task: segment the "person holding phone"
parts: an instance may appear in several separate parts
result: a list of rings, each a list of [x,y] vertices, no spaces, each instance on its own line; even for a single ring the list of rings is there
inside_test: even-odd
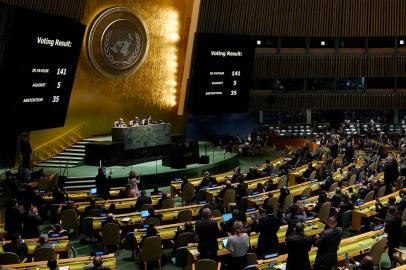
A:
[[[286,240],[288,255],[286,267],[286,270],[310,270],[311,267],[308,254],[312,246],[312,238],[304,234],[304,224],[301,222],[296,222],[293,233],[288,235]]]
[[[329,217],[327,223],[327,228],[322,232],[320,236],[316,235],[315,240],[315,244],[318,248],[316,257],[314,265],[314,270],[329,270],[336,266],[337,262],[338,262],[337,253],[341,240],[341,232],[336,228],[337,222],[334,217]]]

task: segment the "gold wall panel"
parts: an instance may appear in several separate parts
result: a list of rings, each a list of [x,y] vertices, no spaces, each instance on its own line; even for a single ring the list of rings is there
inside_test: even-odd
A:
[[[99,74],[91,65],[88,57],[86,43],[87,32],[84,40],[66,120],[64,127],[40,131],[31,132],[31,143],[34,149],[82,123],[88,123],[90,135],[110,134],[113,122],[122,116],[127,122],[135,116],[142,118],[150,114],[157,120],[161,119],[172,123],[172,133],[177,134],[185,132],[186,116],[177,116],[177,107],[182,76],[193,4],[193,0],[88,0],[83,14],[82,23],[88,26],[87,33],[92,21],[101,11],[114,6],[122,6],[130,9],[137,13],[145,22],[149,31],[150,47],[148,55],[142,67],[134,74],[129,77],[114,79],[107,78]]]

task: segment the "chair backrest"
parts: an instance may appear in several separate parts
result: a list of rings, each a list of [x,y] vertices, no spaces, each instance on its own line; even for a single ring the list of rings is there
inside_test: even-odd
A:
[[[91,235],[91,234],[93,231],[93,217],[84,217],[81,222],[81,227],[83,232],[87,235]]]
[[[311,187],[307,187],[303,190],[302,195],[302,197],[310,197],[312,191]]]
[[[87,215],[87,217],[100,217],[102,212],[100,209],[93,209],[89,210],[89,211]]]
[[[15,264],[16,264],[20,263],[20,259],[18,255],[12,252],[5,252],[1,254],[0,255],[0,265]]]
[[[383,186],[378,190],[377,197],[379,198],[383,197],[385,195],[386,187],[387,186]]]
[[[328,191],[328,192],[332,192],[335,191],[338,186],[338,182],[334,182],[330,187]]]
[[[194,242],[195,238],[195,235],[191,232],[186,232],[179,234],[177,238],[176,237],[175,245],[175,249],[177,249],[181,247],[185,247],[190,243]]]
[[[45,248],[40,248],[35,250],[33,256],[33,260],[36,261],[47,261],[50,259],[55,258],[55,250],[51,247],[43,247]]]
[[[313,171],[312,172],[309,177],[311,179],[315,179],[317,174],[317,171],[315,170]]]
[[[195,264],[195,270],[217,270],[217,262],[213,260],[209,259],[200,259],[202,260],[198,260]]]
[[[140,211],[147,211],[152,208],[153,208],[153,205],[151,204],[144,204],[140,207]]]
[[[216,209],[214,210],[212,210],[212,216],[215,217],[221,217],[222,215],[221,211]]]
[[[330,166],[330,172],[334,171],[336,166],[336,161],[337,163],[336,158],[334,158],[331,163]]]
[[[38,190],[42,191],[46,191],[50,190],[50,179],[47,177],[42,177],[39,179],[38,186]]]
[[[374,266],[375,265],[379,265],[380,263],[381,257],[385,250],[386,243],[387,239],[386,238],[382,238],[373,244],[370,250],[370,256],[372,257]]]
[[[162,251],[161,245],[161,241],[160,237],[156,236],[145,238],[142,244],[142,248],[140,256],[142,262],[150,262],[154,261],[159,260],[161,259]]]
[[[204,201],[206,201],[206,190],[202,189],[200,190],[196,193],[196,202],[198,203]]]
[[[348,185],[354,185],[357,179],[357,175],[356,174],[352,174],[354,175],[351,175],[348,181]]]
[[[364,200],[364,202],[368,202],[372,200],[373,200],[374,196],[374,192],[373,190],[369,192],[368,192],[365,197]]]
[[[231,203],[235,203],[235,196],[236,192],[235,189],[229,189],[224,193],[223,202],[223,207],[227,208],[228,204]]]
[[[102,226],[102,241],[104,245],[116,245],[120,243],[120,228],[118,224],[114,223],[108,223]]]
[[[359,177],[363,179],[365,179],[366,178],[365,173],[365,171],[363,170],[359,173]]]
[[[136,236],[135,238],[134,232],[129,232],[125,234],[123,241],[123,248],[127,250],[135,250],[137,247],[138,246]]]
[[[191,210],[189,209],[184,209],[180,211],[179,212],[177,218],[177,222],[182,223],[180,222],[192,221],[193,219],[193,215]]]
[[[331,206],[331,202],[326,202],[320,207],[319,214],[319,218],[321,222],[325,222],[328,218],[330,213]]]
[[[149,224],[151,224],[155,226],[160,226],[161,224],[160,220],[158,218],[152,217],[151,218],[147,218],[144,223],[147,224],[151,225]]]
[[[188,266],[188,258],[189,252],[187,247],[180,247],[175,250],[175,265],[179,267],[185,267],[187,264]]]
[[[78,226],[78,217],[76,211],[72,209],[67,209],[63,211],[61,218],[61,223],[63,228],[66,229],[76,229]]]
[[[254,265],[258,264],[257,263],[257,257],[256,253],[247,253],[247,266]]]
[[[342,227],[345,228],[349,228],[352,224],[352,210],[348,210],[344,212],[341,219]]]
[[[189,183],[188,183],[184,185],[182,189],[182,199],[185,201],[192,201],[194,199],[195,195],[195,186],[193,184]]]
[[[293,197],[289,194],[290,195],[287,195],[284,199],[282,206],[282,211],[285,212],[289,209],[290,205],[292,205],[293,201]]]
[[[173,207],[175,207],[175,203],[174,199],[170,198],[167,198],[162,201],[161,209],[175,208]]]
[[[279,179],[278,185],[278,189],[282,188],[282,187],[286,186],[287,182],[287,177],[286,175],[282,175]]]
[[[278,210],[278,197],[273,197],[269,199],[267,203],[271,205],[272,205],[273,209],[273,215],[277,216],[276,215]]]

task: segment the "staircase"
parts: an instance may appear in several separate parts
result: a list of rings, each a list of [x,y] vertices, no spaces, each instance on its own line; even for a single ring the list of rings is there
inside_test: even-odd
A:
[[[87,138],[76,143],[65,149],[65,150],[49,159],[44,161],[37,165],[37,167],[58,168],[62,167],[65,168],[72,168],[84,164],[85,158],[85,145],[90,142]]]

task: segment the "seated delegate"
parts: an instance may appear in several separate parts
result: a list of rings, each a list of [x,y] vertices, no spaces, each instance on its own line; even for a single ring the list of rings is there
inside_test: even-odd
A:
[[[123,128],[127,127],[126,123],[124,122],[123,118],[119,118],[119,120],[115,122],[114,126],[119,128]]]

